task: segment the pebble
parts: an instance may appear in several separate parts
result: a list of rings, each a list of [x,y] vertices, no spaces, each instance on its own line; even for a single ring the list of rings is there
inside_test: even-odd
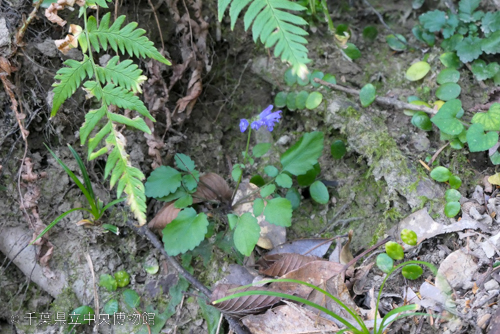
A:
[[[491,314],[485,314],[479,318],[477,322],[477,324],[480,328],[485,329],[487,326],[491,317]]]
[[[291,136],[285,135],[281,137],[280,137],[276,143],[279,145],[285,145],[289,143],[291,138],[289,137]]]
[[[492,279],[490,280],[484,284],[484,289],[487,291],[494,290],[498,290],[500,287],[499,283],[496,280]]]

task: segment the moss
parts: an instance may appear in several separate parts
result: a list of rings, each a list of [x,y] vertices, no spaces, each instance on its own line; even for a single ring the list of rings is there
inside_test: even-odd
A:
[[[50,306],[52,314],[56,314],[57,312],[61,312],[67,314],[79,306],[79,302],[77,297],[71,288],[67,287],[60,293]]]
[[[377,243],[378,241],[379,240],[384,237],[384,235],[387,229],[387,224],[384,222],[380,223],[379,223],[374,234],[372,239],[370,245],[373,245]]]
[[[357,120],[359,120],[361,116],[361,114],[359,111],[352,107],[348,107],[340,112],[340,115],[344,117],[345,118],[354,118]]]

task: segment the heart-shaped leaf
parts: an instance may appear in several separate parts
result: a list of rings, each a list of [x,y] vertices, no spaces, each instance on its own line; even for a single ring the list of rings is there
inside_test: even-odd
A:
[[[471,125],[467,132],[467,144],[468,142],[470,152],[478,152],[487,150],[492,147],[498,142],[499,138],[498,133],[494,132],[489,132],[485,134],[484,131],[484,125],[477,123]]]
[[[500,131],[500,103],[494,103],[486,113],[476,113],[473,117],[471,121],[473,124],[477,123],[483,125],[485,131]]]
[[[451,135],[459,135],[463,131],[464,127],[462,123],[456,118],[457,114],[462,110],[462,105],[460,100],[454,99],[447,102],[440,108],[438,112],[431,120],[443,133]]]

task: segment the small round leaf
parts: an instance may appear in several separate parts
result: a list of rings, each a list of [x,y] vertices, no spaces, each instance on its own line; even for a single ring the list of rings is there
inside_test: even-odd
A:
[[[391,241],[390,241],[385,244],[385,248],[387,255],[389,255],[392,259],[396,260],[400,260],[404,258],[404,251],[402,247],[402,246],[395,242]]]
[[[452,218],[456,216],[460,211],[461,207],[459,202],[448,202],[445,206],[444,212],[447,217]]]
[[[436,95],[440,100],[447,101],[457,98],[460,94],[461,92],[461,88],[458,84],[450,82],[442,85],[436,90]]]
[[[336,80],[335,76],[329,73],[325,74],[322,80],[332,84],[336,84]]]
[[[430,65],[425,61],[420,61],[412,65],[408,69],[406,73],[406,78],[411,81],[417,81],[425,77],[430,70]]]
[[[286,106],[287,92],[280,92],[275,96],[274,103],[275,107],[277,108],[281,108]]]
[[[363,107],[366,107],[370,105],[375,100],[376,96],[376,91],[375,87],[371,84],[366,84],[360,91],[359,96],[360,94],[360,100]]]
[[[395,35],[391,34],[386,37],[386,42],[388,43],[389,47],[395,51],[402,51],[406,49],[406,44],[401,41],[402,39],[405,43],[406,41],[405,37],[399,34]]]
[[[286,103],[287,108],[292,111],[296,110],[297,109],[296,105],[296,101],[297,93],[293,92],[291,92],[287,94]]]
[[[382,271],[386,273],[389,273],[392,269],[394,264],[394,260],[389,256],[385,253],[382,253],[378,255],[376,259],[376,264],[378,268]]]
[[[361,57],[361,53],[359,49],[352,43],[347,43],[347,48],[343,50],[346,55],[353,60],[355,60]]]
[[[405,266],[404,266],[402,270],[402,275],[406,278],[412,280],[418,279],[423,273],[423,270],[419,265],[415,264],[410,264]]]
[[[455,53],[456,52],[445,52],[447,53],[443,53],[440,57],[440,60],[443,65],[449,68],[456,69],[458,69],[461,65],[462,64],[459,58]]]
[[[430,174],[431,178],[439,182],[447,182],[452,174],[449,169],[445,167],[440,166],[433,169]]]
[[[337,159],[341,159],[346,153],[347,152],[345,144],[342,140],[337,140],[331,144],[331,154],[333,158]]]
[[[437,83],[441,85],[447,83],[451,82],[452,83],[457,83],[460,78],[460,72],[453,68],[446,68],[439,73],[436,79]]]
[[[293,73],[293,71],[291,67],[288,69],[287,69],[284,75],[284,79],[286,84],[289,86],[293,86],[297,81],[297,77],[295,73]]]
[[[455,189],[448,189],[445,193],[445,198],[446,202],[457,202],[460,200],[461,196],[460,192]]]
[[[428,115],[424,112],[416,112],[413,116],[411,122],[413,125],[425,131],[431,131],[432,129],[432,123]]]
[[[305,105],[307,109],[311,110],[317,108],[320,104],[322,102],[323,96],[320,92],[312,92],[307,98]]]
[[[323,79],[324,75],[324,73],[320,71],[316,70],[314,71],[313,71],[310,78],[312,86],[316,88],[320,87],[321,85],[321,84],[314,81],[315,78],[322,79]]]
[[[307,99],[309,95],[310,94],[306,91],[303,90],[299,92],[296,97],[295,104],[296,108],[300,110],[305,108]]]
[[[329,200],[329,195],[327,187],[320,181],[318,181],[320,180],[316,181],[311,185],[309,189],[311,196],[315,202],[322,204],[327,204]]]
[[[364,28],[362,34],[363,37],[366,41],[373,42],[376,38],[378,34],[378,31],[376,27],[372,26],[368,26]]]
[[[287,191],[286,198],[291,202],[292,208],[292,210],[294,210],[298,208],[300,204],[301,197],[299,192],[295,188],[291,188]]]
[[[412,230],[407,229],[403,229],[401,232],[401,237],[402,241],[411,246],[416,246],[417,244],[417,234]]]

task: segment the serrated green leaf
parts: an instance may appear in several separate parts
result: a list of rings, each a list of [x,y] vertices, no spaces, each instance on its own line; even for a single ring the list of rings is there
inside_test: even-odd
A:
[[[142,70],[139,69],[137,65],[132,62],[132,60],[125,60],[119,63],[117,62],[120,60],[117,55],[109,60],[105,67],[96,66],[96,71],[99,79],[102,84],[109,83],[123,87],[134,92],[142,93],[141,85],[147,78],[142,74]]]
[[[440,108],[438,112],[435,116],[431,118],[431,122],[435,124],[443,133],[451,135],[459,135],[463,131],[464,127],[462,123],[455,117],[462,109],[462,105],[460,100],[453,99],[453,100],[448,101]]]
[[[254,157],[259,158],[266,154],[268,152],[272,145],[272,143],[259,143],[252,148],[252,153]]]
[[[207,227],[209,223],[205,214],[204,213],[196,214],[196,211],[192,208],[187,208],[179,212],[178,216],[162,230],[163,236],[163,241],[165,249],[170,256],[175,256],[179,254],[184,253],[189,250],[192,250],[202,242],[207,232]]]
[[[187,207],[193,204],[193,199],[191,195],[187,194],[175,201],[174,206],[175,208],[180,209]]]
[[[416,112],[412,117],[411,123],[418,128],[419,128],[425,131],[431,131],[432,129],[432,123],[428,115],[424,112]]]
[[[182,187],[179,187],[175,192],[163,197],[157,198],[158,201],[169,202],[176,200],[188,194],[186,192]]]
[[[448,202],[445,206],[444,212],[447,217],[452,218],[456,216],[460,211],[461,207],[459,202]]]
[[[263,202],[262,198],[256,198],[253,203],[253,213],[255,217],[257,217],[261,215],[264,208],[264,200]]]
[[[154,122],[155,120],[151,115],[146,107],[142,101],[130,91],[124,89],[124,88],[115,86],[112,84],[107,84],[102,90],[102,98],[106,104],[111,105],[111,104],[124,109],[134,110],[138,112],[143,116],[148,118]],[[148,127],[147,133],[151,133]],[[89,82],[86,82],[85,85],[86,87]]]
[[[439,73],[436,79],[437,83],[441,85],[447,83],[457,83],[460,78],[460,72],[453,68],[446,68]]]
[[[446,13],[442,11],[438,10],[433,10],[435,11],[430,11],[423,14],[419,16],[419,20],[423,27],[431,32],[437,32],[441,30],[444,26],[446,22]]]
[[[306,100],[305,107],[310,110],[312,110],[318,107],[321,103],[323,99],[323,95],[319,92],[313,92],[311,93],[310,93]]]
[[[265,220],[270,223],[275,225],[288,227],[291,226],[292,206],[289,200],[285,198],[276,198],[268,201],[264,211]]]
[[[471,121],[473,124],[477,123],[483,125],[484,131],[500,131],[500,103],[493,103],[489,109],[486,113],[482,112],[479,112],[474,115]]]
[[[498,133],[490,131],[485,134],[484,125],[477,123],[471,125],[467,131],[467,141],[469,148],[470,152],[476,152],[485,151],[489,149],[495,145],[498,141],[499,137]]]
[[[329,195],[327,187],[322,182],[318,180],[313,183],[309,188],[310,193],[313,200],[320,204],[327,204],[329,200]]]
[[[309,95],[309,93],[308,92],[303,90],[304,91],[300,91],[296,96],[295,105],[297,109],[304,109],[306,104],[307,99]]]
[[[175,163],[178,169],[188,172],[188,171],[192,171],[194,170],[196,166],[193,160],[188,156],[184,154],[180,153],[176,153],[174,157]]]
[[[410,66],[406,72],[406,78],[411,81],[417,81],[425,77],[430,70],[430,65],[425,61],[420,61]]]
[[[145,185],[146,191],[146,196],[151,197],[163,197],[175,192],[179,188],[181,184],[182,176],[178,171],[168,166],[160,166],[151,173],[147,180]]]
[[[172,65],[169,61],[159,53],[153,43],[147,37],[143,36],[146,31],[143,29],[137,29],[137,22],[132,22],[120,29],[126,18],[124,15],[118,17],[111,27],[109,26],[111,13],[107,12],[102,18],[98,28],[95,17],[90,16],[87,25],[89,38],[93,47],[99,52],[99,46],[98,41],[106,51],[108,44],[116,52],[120,52],[124,54],[128,53],[129,56],[133,56],[145,58],[148,57],[159,61],[167,65]]]
[[[107,113],[108,119],[109,119],[114,122],[118,123],[131,127],[135,128],[149,134],[151,134],[151,130],[150,129],[142,118],[138,117],[131,119],[123,115],[122,115],[109,112]]]
[[[53,88],[54,95],[52,105],[51,117],[54,117],[60,107],[64,102],[68,98],[74,93],[81,84],[83,80],[87,77],[90,79],[93,75],[93,69],[91,61],[85,54],[83,61],[79,62],[75,60],[66,60],[63,64],[67,66],[59,69],[54,79],[59,81],[53,84],[54,90]]]
[[[270,177],[274,177],[278,175],[279,171],[277,168],[271,165],[269,165],[264,168],[264,172]]]
[[[324,136],[322,132],[315,131],[310,133],[305,133],[298,142],[288,149],[281,157],[281,163],[283,167],[283,171],[287,171],[294,175],[300,175],[305,173],[313,167],[317,162],[317,160],[321,155],[323,148],[323,144]]]
[[[361,104],[363,107],[367,107],[371,104],[372,104],[376,97],[376,91],[375,87],[371,84],[366,84],[360,91],[359,96]]]
[[[500,30],[500,12],[496,11],[497,12],[487,12],[482,19],[481,24],[481,30],[486,34],[487,34]]]
[[[260,226],[259,226],[256,218],[251,214],[247,212],[240,217],[234,233],[234,243],[239,252],[246,256],[250,256],[260,236]]]
[[[466,23],[475,21],[475,20],[473,16],[474,12],[480,4],[480,0],[461,0],[459,3],[459,13],[458,15],[461,21],[466,22]]]
[[[480,46],[482,51],[483,51],[487,54],[495,54],[500,53],[500,30],[493,33],[482,41],[481,46]]]
[[[140,302],[140,297],[136,291],[131,289],[127,289],[122,292],[123,299],[126,305],[131,309],[135,309],[139,306]]]
[[[438,166],[432,170],[430,174],[431,178],[439,182],[446,182],[452,174],[448,168],[442,166]]]
[[[459,96],[461,92],[461,88],[458,84],[450,82],[442,85],[436,90],[436,95],[440,100],[447,101],[454,99],[455,99]]]
[[[90,110],[85,116],[85,121],[81,128],[80,129],[80,135],[81,145],[83,146],[91,132],[92,132],[97,125],[97,124],[102,118],[106,113],[107,109],[105,105],[102,105],[100,109]]]
[[[478,58],[482,53],[484,49],[484,45],[482,39],[472,36],[468,36],[458,43],[455,48],[457,55],[463,63],[467,63],[472,61]],[[481,49],[483,46],[483,50]]]
[[[276,186],[274,184],[270,184],[265,186],[260,190],[261,197],[262,196],[264,198],[270,195],[275,192]]]
[[[279,174],[275,180],[276,184],[284,188],[289,188],[291,187],[293,182],[291,178],[286,174]]]
[[[492,62],[487,65],[486,62],[480,59],[476,59],[473,63],[472,62],[471,69],[477,80],[482,81],[487,79],[492,78],[498,73],[500,69],[500,65],[496,62]]]

